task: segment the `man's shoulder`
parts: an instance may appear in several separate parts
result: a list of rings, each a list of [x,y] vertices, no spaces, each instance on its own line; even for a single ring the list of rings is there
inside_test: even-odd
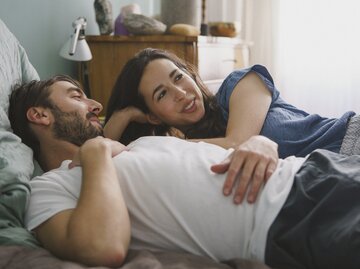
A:
[[[30,182],[32,188],[36,187],[40,184],[42,185],[47,183],[48,182],[49,182],[54,185],[55,184],[62,184],[62,182],[68,182],[72,180],[76,180],[81,179],[81,167],[76,167],[69,169],[68,165],[72,161],[68,160],[64,160],[59,167],[43,173],[35,176]]]

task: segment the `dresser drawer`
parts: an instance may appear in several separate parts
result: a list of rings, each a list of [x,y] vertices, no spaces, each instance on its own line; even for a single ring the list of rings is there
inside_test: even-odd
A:
[[[204,81],[209,80],[214,80],[223,79],[237,67],[236,46],[228,44],[223,45],[213,44],[205,45],[199,46],[198,51],[198,68],[200,76]]]

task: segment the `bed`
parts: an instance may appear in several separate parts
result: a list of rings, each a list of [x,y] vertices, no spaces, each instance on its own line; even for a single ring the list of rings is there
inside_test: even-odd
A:
[[[39,78],[38,74],[29,61],[25,51],[4,23],[0,19],[0,268],[78,268],[88,268],[83,265],[67,261],[60,260],[44,249],[40,245],[30,232],[24,228],[23,217],[30,192],[29,181],[34,173],[38,171],[34,165],[32,151],[22,143],[20,139],[12,133],[7,115],[11,90],[15,84],[27,82]],[[255,269],[269,268],[263,264],[252,261],[237,259],[220,263],[215,262],[208,258],[185,253],[165,252],[151,252],[147,250],[130,251],[124,264],[121,268],[125,269],[140,268],[156,269],[167,268],[213,268],[226,269],[237,268]]]

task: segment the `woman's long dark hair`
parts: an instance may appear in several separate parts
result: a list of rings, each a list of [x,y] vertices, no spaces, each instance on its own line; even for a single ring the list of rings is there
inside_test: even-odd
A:
[[[194,67],[185,63],[175,55],[169,52],[159,49],[148,48],[141,51],[127,62],[118,77],[111,94],[107,107],[105,123],[107,122],[115,111],[120,110],[129,106],[133,106],[146,113],[150,112],[145,103],[144,99],[139,92],[139,86],[145,67],[152,61],[158,59],[166,59],[171,61],[179,68],[191,76],[199,87],[203,95],[205,110],[205,115],[200,121],[193,125],[184,132],[185,138],[205,138],[222,137],[225,135],[226,125],[223,119],[221,109],[214,95],[209,91],[200,78]],[[153,125],[148,123],[144,124],[133,122],[127,126],[119,140],[122,144],[127,144],[136,139],[142,136],[157,135],[175,135],[179,133],[176,129],[165,124],[159,125]]]

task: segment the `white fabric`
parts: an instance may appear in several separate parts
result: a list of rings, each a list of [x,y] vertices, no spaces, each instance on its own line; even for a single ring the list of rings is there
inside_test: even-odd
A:
[[[344,1],[334,0],[305,0],[301,1],[295,0],[273,0],[269,1],[257,0],[245,0],[246,6],[250,6],[246,11],[245,39],[254,43],[251,49],[250,64],[261,64],[266,66],[270,71],[283,98],[288,102],[310,113],[315,113],[330,117],[338,117],[348,110],[352,110],[360,114],[359,104],[360,96],[359,88],[360,84],[360,40],[358,32],[360,3],[358,0],[348,0]]]
[[[283,160],[280,160],[276,170],[266,185],[265,190],[261,195],[255,215],[255,222],[254,231],[251,237],[251,243],[249,252],[252,259],[264,261],[265,255],[265,246],[268,230],[278,214],[283,204],[284,204],[293,184],[294,177],[306,158],[298,158],[291,156]]]
[[[279,0],[279,11],[276,17],[276,35],[274,39],[274,50],[269,53],[274,55],[274,67],[275,78],[285,100],[311,113],[334,117],[338,117],[346,111],[352,110],[359,113],[360,87],[360,55],[359,51],[360,41],[358,32],[360,4],[359,0],[348,0],[344,1],[334,0],[304,0],[300,1],[290,0]]]
[[[256,64],[261,64],[267,67],[271,74],[274,75],[273,70],[274,54],[273,56],[274,46],[274,40],[276,36],[275,19],[277,15],[278,0],[265,1],[261,0],[244,0],[245,9],[244,16],[244,27],[243,38],[248,42],[252,42],[250,57],[250,66]]]
[[[238,257],[264,259],[263,254],[268,229],[287,197],[296,171],[304,159],[289,158],[285,161],[280,161],[280,167],[266,185],[260,198],[254,206],[245,202],[240,205],[233,205],[232,198],[221,195],[225,175],[214,174],[210,170],[210,166],[221,161],[232,152],[211,144],[189,142],[172,137],[143,137],[132,143],[129,150],[120,154],[114,158],[123,194],[129,210],[132,224],[132,241],[130,247],[134,249],[169,250],[178,250],[211,257],[216,260],[224,260]],[[28,229],[33,229],[55,214],[63,210],[75,207],[81,187],[81,168],[67,169],[69,161],[65,161],[60,168],[35,178],[31,181],[32,193],[26,219]]]

